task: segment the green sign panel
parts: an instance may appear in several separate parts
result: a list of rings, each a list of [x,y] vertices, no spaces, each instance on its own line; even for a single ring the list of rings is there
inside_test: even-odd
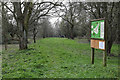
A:
[[[96,21],[91,21],[91,38],[104,39],[104,20],[98,20]]]

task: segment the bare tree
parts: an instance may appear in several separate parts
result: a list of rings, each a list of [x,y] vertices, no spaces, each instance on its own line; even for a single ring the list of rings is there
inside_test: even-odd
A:
[[[36,20],[35,22],[30,25],[29,26],[29,32],[33,34],[32,35],[34,43],[36,43],[36,37],[39,29],[38,29],[41,24],[37,21],[39,20]]]
[[[34,21],[39,19],[40,17],[45,16],[50,12],[50,10],[56,6],[58,6],[56,1],[56,3],[48,2],[35,3],[37,2],[34,3],[30,2],[14,2],[12,3],[13,5],[13,10],[9,8],[9,7],[6,2],[5,4],[4,4],[9,11],[11,11],[17,23],[18,34],[19,40],[19,48],[22,49],[27,49],[27,45],[28,39],[27,41],[28,32],[29,24],[30,26],[33,22],[34,24]],[[35,9],[33,11],[33,8],[37,8]]]
[[[19,32],[18,36],[19,38],[19,48],[22,49],[27,49],[27,40],[28,26],[30,16],[31,16],[33,4],[32,2],[26,2],[28,3],[24,2],[25,3],[18,2],[14,2],[12,3],[14,8],[12,12],[12,9],[9,8],[6,2],[4,5],[7,6],[5,7],[11,11],[17,23],[17,28]],[[23,7],[25,8],[22,8]]]
[[[7,13],[5,10],[3,3],[2,4],[2,26],[3,32],[2,30],[3,37],[3,41],[5,45],[5,50],[7,50],[7,38],[8,32],[7,34],[8,30],[7,28],[8,26]]]
[[[79,17],[82,10],[80,9],[82,9],[81,5],[83,4],[75,2],[70,2],[70,0],[67,5],[63,4],[61,5],[65,8],[61,8],[60,11],[62,11],[63,14],[61,15],[62,14],[58,14],[60,18],[61,16],[62,20],[66,21],[65,22],[66,24],[67,22],[66,27],[68,30],[68,31],[69,37],[67,38],[74,39],[75,35],[76,37],[76,32],[74,31],[75,29],[76,24],[77,26],[78,15]],[[80,7],[79,8],[79,9],[76,8]],[[69,28],[70,29],[68,29],[68,28]]]

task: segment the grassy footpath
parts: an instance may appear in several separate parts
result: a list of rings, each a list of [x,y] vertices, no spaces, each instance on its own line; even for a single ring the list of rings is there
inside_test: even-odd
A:
[[[0,54],[0,80],[2,79],[2,62],[1,51]]]
[[[34,43],[29,45],[29,49],[20,51],[16,49],[14,50],[3,51],[2,71],[4,79],[5,78],[31,78],[29,77],[36,78],[78,78],[117,78],[118,76],[118,58],[116,57],[108,57],[107,62],[107,67],[103,67],[102,60],[102,51],[100,50],[96,50],[95,53],[95,64],[93,65],[91,65],[90,61],[90,57],[91,51],[90,44],[86,43],[79,43],[75,40],[71,40],[64,38],[45,38],[47,39],[43,39],[36,41],[38,42],[34,44]],[[117,55],[118,51],[117,45],[113,45],[112,49],[112,53]]]
[[[1,56],[2,52],[2,45],[0,43],[0,80],[2,79],[2,54]]]

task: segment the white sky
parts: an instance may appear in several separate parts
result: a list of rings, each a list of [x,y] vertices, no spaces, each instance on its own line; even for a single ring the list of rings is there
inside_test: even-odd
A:
[[[52,25],[57,21],[58,17],[53,17],[55,18],[50,18],[50,21]]]
[[[55,27],[55,25],[57,21],[61,21],[61,18],[59,17],[51,17],[49,21],[50,21],[52,26]]]

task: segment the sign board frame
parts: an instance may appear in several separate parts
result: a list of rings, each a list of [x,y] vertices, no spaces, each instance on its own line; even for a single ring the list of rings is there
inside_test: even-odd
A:
[[[91,48],[97,48],[95,49],[105,50],[106,48],[106,19],[104,18],[100,18],[102,19],[95,19],[90,21],[90,40],[91,38],[91,43],[97,43],[97,44],[101,42],[101,40],[104,41],[104,45],[105,43],[104,48],[105,49],[98,48],[100,47],[97,47],[101,45],[91,44]],[[94,38],[91,36],[92,32],[91,34],[92,31],[91,29],[92,23],[93,22],[98,22],[98,20],[100,25],[100,21],[104,21],[104,38],[103,39],[101,38]],[[100,28],[100,26],[98,27]],[[101,29],[99,29],[99,30],[100,30]],[[99,34],[100,36],[100,33]]]
[[[105,18],[101,18],[101,19],[95,19],[90,21],[90,39],[91,39],[91,63],[94,64],[94,48],[103,50],[103,65],[104,65],[104,68],[107,64],[106,64],[106,61],[107,61],[107,43],[106,42],[107,42],[107,24],[106,24],[106,19]],[[91,24],[92,22],[97,22],[98,21],[104,20],[104,38],[95,38],[95,37],[93,38],[93,37],[91,37],[91,32],[94,33],[91,31]],[[100,30],[100,26],[99,25],[100,25],[100,23],[94,24],[98,26],[94,28],[96,28],[95,31],[93,32],[98,33],[98,28],[99,28],[99,30]],[[100,31],[99,31],[99,36],[100,36]],[[97,24],[98,24],[98,25]],[[93,27],[93,26],[92,26]],[[93,29],[92,29],[93,30]],[[97,30],[96,29],[97,29]],[[104,47],[104,48],[103,48]]]
[[[106,48],[105,49],[106,44],[105,46],[105,40],[101,40],[91,39],[91,48],[94,48],[99,49],[104,51]]]
[[[105,26],[106,22],[106,19],[104,18],[100,18],[102,19],[95,19],[90,21],[90,36],[91,39],[101,40],[105,40],[106,36],[105,33],[106,35],[106,24]],[[104,38],[103,39],[101,38],[92,38],[91,36],[91,31],[92,33],[91,29],[91,25],[93,25],[91,23],[94,22],[101,21],[104,20]]]

